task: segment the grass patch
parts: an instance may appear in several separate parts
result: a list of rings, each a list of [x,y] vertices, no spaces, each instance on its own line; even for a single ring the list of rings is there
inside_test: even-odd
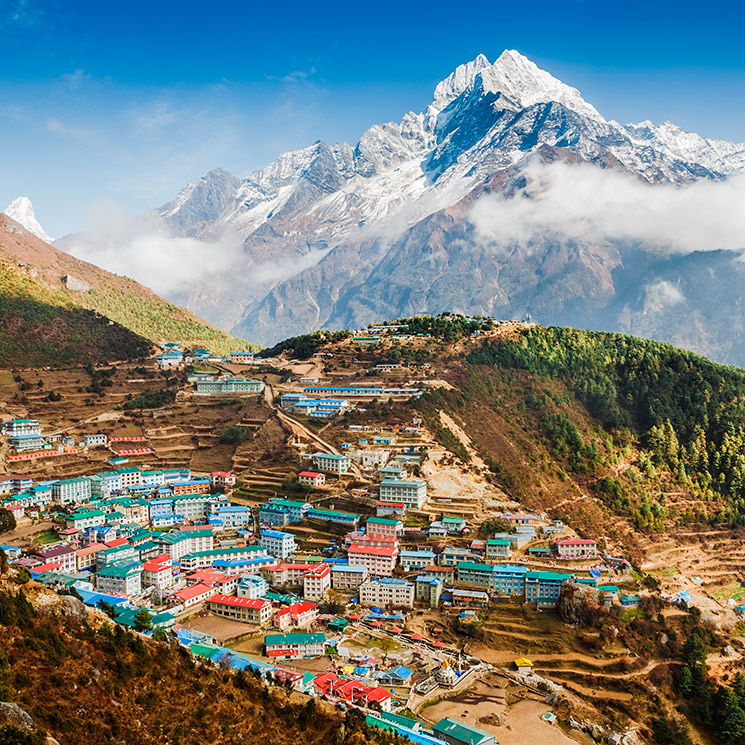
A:
[[[39,544],[43,545],[57,542],[60,540],[56,533],[49,531],[47,531],[34,536],[32,540],[34,544]]]
[[[731,599],[737,601],[739,601],[745,598],[745,588],[740,585],[732,585],[715,589],[709,589],[708,591],[712,596],[721,601],[727,601]]]
[[[635,607],[637,608],[630,608],[622,613],[621,617],[623,622],[627,624],[631,622],[634,619],[643,616],[643,612],[641,608]]]

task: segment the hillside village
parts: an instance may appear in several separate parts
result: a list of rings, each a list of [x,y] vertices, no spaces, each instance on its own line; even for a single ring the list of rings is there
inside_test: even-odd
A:
[[[452,385],[427,352],[433,336],[401,321],[327,339],[318,336],[298,357],[298,347],[221,355],[168,342],[148,361],[90,372],[93,390],[83,391],[84,407],[72,407],[63,372],[39,372],[39,386],[23,386],[37,374],[17,370],[5,381],[7,402],[3,410],[0,492],[8,524],[0,546],[11,568],[24,580],[79,599],[94,612],[157,640],[173,639],[197,657],[226,669],[244,670],[301,694],[365,711],[367,724],[424,745],[520,743],[540,731],[543,742],[570,743],[570,732],[593,732],[589,723],[634,743],[628,727],[633,696],[623,689],[652,670],[653,662],[617,644],[606,659],[590,659],[561,636],[577,607],[630,621],[663,602],[674,620],[704,599],[700,589],[663,589],[633,566],[623,548],[542,510],[529,511],[499,486],[459,425],[445,413],[434,423],[416,404],[425,393]],[[526,325],[470,318],[449,343],[457,346],[487,335],[513,335]],[[119,374],[141,387],[139,393],[116,392]],[[594,709],[598,686],[613,710]],[[741,656],[733,649],[722,656],[723,666]],[[736,623],[734,603],[723,610]],[[199,427],[189,435],[175,427]]]

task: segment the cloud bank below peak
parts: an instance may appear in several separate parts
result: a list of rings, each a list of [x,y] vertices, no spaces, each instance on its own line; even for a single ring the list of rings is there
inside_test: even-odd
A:
[[[591,164],[545,163],[534,160],[521,169],[527,184],[511,194],[488,194],[477,200],[468,215],[478,241],[488,244],[529,246],[557,234],[580,241],[626,240],[643,243],[647,249],[671,253],[688,253],[721,249],[742,251],[745,247],[745,174],[736,175],[725,181],[701,181],[685,186],[670,184],[649,185],[637,177],[614,169],[603,169]]]

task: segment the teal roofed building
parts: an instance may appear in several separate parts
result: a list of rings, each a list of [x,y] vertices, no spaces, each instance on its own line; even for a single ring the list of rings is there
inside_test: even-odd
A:
[[[496,745],[495,736],[484,731],[448,717],[442,719],[433,726],[432,730],[436,737],[451,745]]]

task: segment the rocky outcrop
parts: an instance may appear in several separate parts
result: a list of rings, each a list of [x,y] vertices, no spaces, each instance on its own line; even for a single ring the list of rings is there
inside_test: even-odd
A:
[[[581,584],[569,584],[562,589],[557,605],[557,609],[561,618],[565,623],[577,626],[583,626],[587,625],[595,611],[595,607],[603,604],[603,593],[592,586]]]
[[[44,613],[51,616],[73,618],[83,622],[88,621],[88,611],[85,605],[77,598],[73,596],[67,595],[58,596],[54,595],[45,595],[38,598],[44,597],[44,602],[39,604],[37,599],[37,609]]]
[[[69,274],[63,276],[61,280],[65,287],[71,291],[82,292],[86,292],[92,289],[90,285],[83,281]]]
[[[34,731],[33,719],[27,712],[14,703],[10,702],[0,702],[0,723],[9,725],[25,731]]]

